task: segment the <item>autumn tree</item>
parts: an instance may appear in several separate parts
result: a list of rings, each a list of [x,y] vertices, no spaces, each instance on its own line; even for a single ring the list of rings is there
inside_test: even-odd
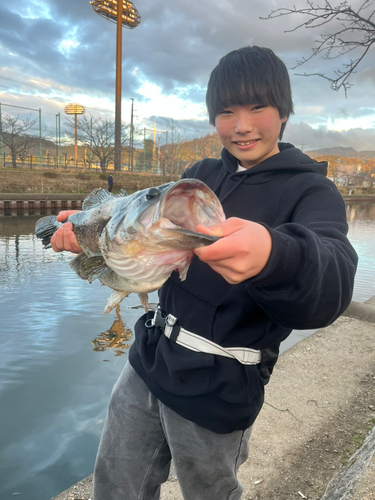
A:
[[[369,174],[369,188],[372,189],[375,179],[375,159],[373,158],[371,158],[366,160],[363,166],[363,171]]]
[[[220,158],[222,146],[216,133],[212,134],[207,134],[203,137],[195,137],[193,140],[187,141],[184,144],[182,156],[191,164],[195,162],[204,158]]]
[[[346,94],[348,89],[352,86],[349,80],[369,51],[375,41],[375,16],[374,1],[366,0],[360,3],[358,8],[354,8],[347,0],[340,2],[337,6],[333,6],[328,0],[325,1],[323,6],[314,5],[312,1],[307,0],[307,8],[282,8],[272,11],[266,19],[282,17],[290,15],[296,16],[303,16],[306,20],[287,32],[292,32],[302,28],[320,31],[319,37],[315,42],[311,55],[298,61],[292,70],[300,67],[319,54],[326,60],[336,59],[352,53],[355,56],[342,64],[341,68],[337,68],[331,76],[323,73],[305,73],[301,76],[309,76],[316,75],[328,80],[332,89],[337,91],[343,88]],[[329,25],[329,33],[327,33],[327,25]]]
[[[28,153],[30,148],[35,142],[36,137],[31,134],[31,130],[39,118],[33,119],[29,117],[22,120],[20,119],[19,115],[14,116],[4,113],[1,117],[1,128],[0,133],[2,137],[3,144],[8,148],[11,156],[13,169],[17,167],[17,158],[24,158]]]

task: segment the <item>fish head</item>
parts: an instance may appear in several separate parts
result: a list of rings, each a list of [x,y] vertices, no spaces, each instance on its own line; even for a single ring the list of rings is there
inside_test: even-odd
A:
[[[210,188],[203,182],[197,179],[183,179],[174,183],[170,183],[140,191],[118,202],[115,212],[117,212],[107,226],[107,245],[110,240],[113,244],[120,245],[127,244],[127,250],[135,253],[141,248],[150,251],[163,251],[174,248],[193,248],[211,243],[216,240],[196,232],[196,225],[210,226],[225,221],[225,216],[221,204]]]
[[[126,243],[147,232],[153,220],[154,214],[161,199],[163,193],[174,183],[168,183],[157,187],[153,187],[135,192],[135,193],[124,198],[120,198],[115,202],[115,206],[112,210],[112,217],[106,226],[106,240],[119,244]]]
[[[197,179],[191,179],[183,179],[169,186],[163,193],[155,209],[148,234],[150,238],[161,239],[164,245],[168,245],[172,248],[194,248],[211,243],[217,239],[215,238],[208,240],[200,233],[196,233],[196,229],[197,225],[209,226],[225,221],[225,216],[220,201],[209,187],[203,182]]]

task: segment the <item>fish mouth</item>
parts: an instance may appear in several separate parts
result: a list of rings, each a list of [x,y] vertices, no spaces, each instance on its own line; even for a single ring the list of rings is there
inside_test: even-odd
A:
[[[158,201],[152,220],[152,225],[157,225],[166,229],[182,229],[190,231],[195,231],[198,224],[208,226],[224,221],[225,217],[220,203],[216,196],[206,184],[197,179],[183,179],[173,184],[164,191]]]

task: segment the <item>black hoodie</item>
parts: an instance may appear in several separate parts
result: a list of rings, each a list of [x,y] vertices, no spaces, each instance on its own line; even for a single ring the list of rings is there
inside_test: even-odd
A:
[[[262,350],[263,360],[261,365],[246,366],[233,359],[191,351],[166,338],[159,329],[147,329],[144,322],[151,314],[142,316],[135,326],[135,339],[128,360],[156,397],[183,417],[215,432],[224,433],[249,427],[254,421],[263,403],[264,389],[277,358],[280,343],[295,329],[321,328],[330,324],[348,307],[352,296],[357,257],[346,236],[347,228],[345,205],[336,187],[326,176],[327,164],[316,162],[289,144],[279,143],[280,153],[245,171],[237,172],[237,160],[224,148],[220,159],[205,159],[188,168],[182,177],[201,179],[216,192],[222,204],[226,217],[237,217],[263,224],[272,236],[272,251],[267,265],[258,275],[237,285],[231,285],[198,258],[194,256],[185,281],[181,282],[176,271],[158,292],[162,310],[177,317],[180,326],[225,347],[246,347]]]

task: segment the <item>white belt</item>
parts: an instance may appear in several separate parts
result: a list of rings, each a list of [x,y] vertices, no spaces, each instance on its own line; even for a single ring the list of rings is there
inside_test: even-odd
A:
[[[171,314],[164,316],[158,304],[155,310],[154,317],[146,321],[146,328],[158,327],[162,329],[166,337],[172,340],[178,344],[193,351],[200,352],[222,356],[234,359],[245,365],[254,365],[260,363],[261,359],[261,351],[249,348],[238,347],[223,347],[213,342],[176,325],[177,318]]]

